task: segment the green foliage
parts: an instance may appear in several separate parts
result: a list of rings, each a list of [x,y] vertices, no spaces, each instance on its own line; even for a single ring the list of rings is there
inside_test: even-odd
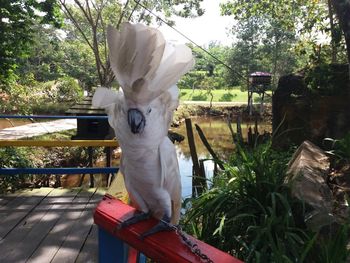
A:
[[[212,188],[195,199],[189,199],[186,204],[189,208],[185,216],[184,223],[187,231],[208,243],[230,253],[247,262],[344,262],[349,253],[347,249],[348,225],[346,224],[340,227],[338,233],[326,235],[320,233],[313,233],[307,229],[304,223],[305,207],[301,202],[291,197],[288,187],[284,182],[287,164],[291,157],[293,151],[283,152],[272,150],[270,142],[253,149],[247,149],[237,145],[236,151],[225,166],[225,171],[213,178]]]
[[[0,103],[0,108],[3,112],[24,114],[39,113],[63,113],[68,109],[69,105],[81,100],[83,96],[83,91],[75,79],[68,77],[64,77],[55,81],[51,81],[42,83],[34,81],[30,81],[32,86],[26,86],[15,83],[9,86],[5,89],[0,89],[0,93],[7,94],[8,98],[5,103]]]
[[[56,87],[57,93],[56,98],[57,102],[76,102],[82,99],[83,97],[83,91],[76,80],[70,77],[66,77],[59,79],[56,83]]]
[[[348,247],[347,249],[349,238],[349,224],[344,224],[338,228],[333,237],[331,236],[326,239],[321,238],[318,247],[317,253],[319,253],[318,257],[322,263],[348,262],[348,258],[350,254]]]
[[[187,220],[195,231],[199,238],[207,242],[233,254],[249,262],[285,262],[284,258],[292,258],[304,249],[306,234],[298,228],[292,210],[294,202],[289,195],[287,188],[282,185],[289,154],[276,153],[267,143],[252,151],[238,147],[237,152],[225,167],[225,172],[214,179],[212,188],[197,199],[192,201],[192,206],[187,215]]]
[[[68,40],[61,43],[61,47],[64,54],[63,60],[59,64],[63,71],[66,76],[69,76],[79,80],[80,85],[86,90],[91,91],[92,87],[96,87],[99,83],[97,74],[96,73],[95,61],[94,56],[89,47],[86,43],[76,40]]]
[[[339,95],[346,94],[347,90],[347,84],[349,80],[348,69],[347,65],[327,64],[322,64],[308,70],[306,73],[305,81],[307,85],[311,90],[320,95]]]
[[[28,149],[24,148],[2,147],[0,149],[0,167],[7,168],[14,168],[33,167],[33,163],[28,157]],[[5,175],[0,175],[0,194],[10,190],[13,191],[21,187],[25,180],[28,176],[22,175],[15,175],[11,176]]]
[[[326,138],[325,137],[324,142],[325,144],[329,142],[331,143],[330,149],[329,149],[328,153],[332,155],[336,158],[336,162],[344,162],[342,161],[350,162],[350,132],[343,137],[344,138],[337,140],[338,139]]]
[[[192,100],[195,101],[206,101],[207,99],[207,94],[206,94],[202,92],[200,94],[192,96]]]
[[[185,75],[179,80],[178,85],[180,89],[189,88],[197,88],[209,91],[210,90],[227,88],[227,82],[225,76],[227,70],[225,66],[217,60],[210,56],[200,48],[189,45],[192,50],[194,56],[196,61],[194,69]],[[226,60],[226,56],[228,52],[228,48],[215,43],[210,43],[207,49],[212,55],[224,63]]]
[[[0,104],[0,110],[3,112],[8,112],[6,113],[15,112],[19,112],[23,114],[27,114],[31,113],[31,95],[36,92],[34,92],[31,94],[28,89],[25,86],[15,83],[6,88],[6,89],[0,87],[0,93],[6,94],[8,98],[7,100]]]
[[[8,84],[14,81],[17,77],[15,71],[18,66],[18,58],[23,58],[29,55],[29,51],[33,40],[32,27],[35,23],[52,24],[58,27],[61,23],[59,8],[55,0],[34,1],[15,0],[11,1],[1,1],[0,18],[0,80],[0,84]],[[41,11],[43,15],[38,15]]]
[[[219,100],[220,101],[224,102],[227,101],[232,101],[234,97],[237,97],[237,94],[233,93],[235,94],[233,94],[229,92],[228,93],[224,93]]]

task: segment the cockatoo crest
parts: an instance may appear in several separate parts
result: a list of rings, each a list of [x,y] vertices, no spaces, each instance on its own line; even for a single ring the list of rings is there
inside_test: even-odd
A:
[[[118,31],[109,25],[107,32],[107,39],[109,47],[109,55],[111,67],[116,77],[124,92],[124,96],[129,99],[138,104],[147,104],[176,83],[180,77],[194,66],[194,62],[191,50],[185,45],[174,45],[166,42],[162,34],[157,29],[145,26],[141,24],[131,24],[126,22],[121,25],[121,30]]]

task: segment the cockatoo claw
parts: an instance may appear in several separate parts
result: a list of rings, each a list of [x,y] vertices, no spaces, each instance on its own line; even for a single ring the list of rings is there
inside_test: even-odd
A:
[[[121,229],[133,224],[135,224],[142,221],[149,219],[151,217],[150,213],[148,213],[140,212],[135,214],[130,218],[116,226],[115,230],[121,230]]]
[[[170,223],[170,218],[166,216],[164,216],[159,222],[158,224],[153,227],[149,230],[141,234],[139,238],[142,240],[143,240],[147,237],[156,233],[164,231],[171,231],[175,230],[175,226]]]

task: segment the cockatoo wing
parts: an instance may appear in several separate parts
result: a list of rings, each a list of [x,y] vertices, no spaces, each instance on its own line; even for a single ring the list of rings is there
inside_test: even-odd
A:
[[[118,97],[118,93],[115,91],[104,87],[100,87],[96,89],[96,90],[93,97],[92,102],[93,107],[104,108],[111,104],[115,104],[117,100]]]
[[[166,123],[166,126],[169,130],[170,125],[172,121],[174,110],[176,110],[179,104],[179,90],[177,86],[173,84],[173,86],[161,94],[160,99],[162,104],[165,108],[164,114],[164,118]]]
[[[100,108],[104,108],[106,111],[108,116],[108,120],[111,127],[115,129],[117,124],[116,125],[117,120],[116,116],[118,115],[124,102],[123,98],[123,94],[121,90],[117,92],[108,88],[102,87],[98,87],[100,88],[97,88],[94,94],[92,101],[92,105],[95,107]]]
[[[175,147],[174,146],[170,139],[166,137],[159,147],[160,160],[161,166],[161,188],[165,189],[169,193],[171,201],[171,222],[174,224],[178,224],[180,216],[181,204],[181,180],[180,176],[179,169]]]

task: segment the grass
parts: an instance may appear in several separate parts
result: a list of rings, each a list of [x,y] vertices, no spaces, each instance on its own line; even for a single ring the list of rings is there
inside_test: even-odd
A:
[[[247,91],[241,91],[238,87],[230,90],[222,89],[210,90],[213,95],[213,102],[247,102],[248,98],[248,96]],[[194,89],[196,90],[188,89],[181,89],[180,92],[180,100],[183,101],[210,101],[211,97],[211,96],[206,90]],[[256,94],[254,94],[254,101],[258,102],[260,97]]]

